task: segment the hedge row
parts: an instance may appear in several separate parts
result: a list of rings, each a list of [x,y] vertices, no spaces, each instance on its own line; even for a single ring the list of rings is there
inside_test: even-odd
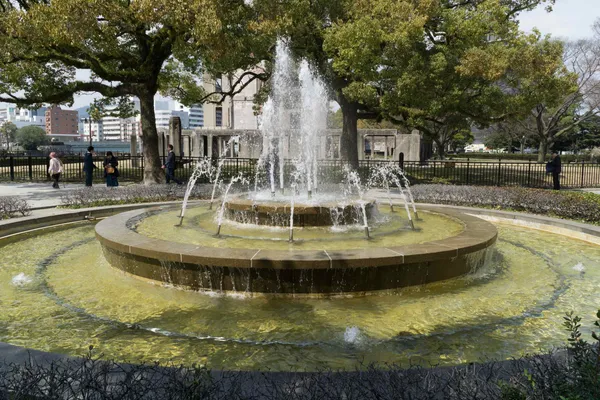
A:
[[[533,162],[537,162],[537,154],[504,153],[460,153],[458,154],[452,154],[447,156],[447,159],[467,159],[500,160],[521,160],[525,161],[530,160]],[[600,159],[591,157],[590,155],[584,154],[577,155],[571,154],[560,155],[562,162],[600,162]],[[548,162],[551,156],[549,153],[545,158]]]
[[[417,185],[412,188],[415,201],[429,203],[492,208],[511,210],[552,216],[560,218],[576,220],[596,224],[600,224],[600,195],[582,192],[556,191],[515,187],[469,186],[459,186],[435,184]]]

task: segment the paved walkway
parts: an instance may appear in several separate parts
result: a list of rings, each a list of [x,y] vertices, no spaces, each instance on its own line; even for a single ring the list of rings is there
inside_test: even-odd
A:
[[[28,202],[33,209],[38,208],[55,207],[61,204],[60,198],[62,193],[65,191],[83,187],[83,184],[65,184],[61,183],[61,189],[56,189],[52,188],[52,182],[47,183],[4,183],[0,184],[0,196],[18,196],[23,198],[28,201]]]

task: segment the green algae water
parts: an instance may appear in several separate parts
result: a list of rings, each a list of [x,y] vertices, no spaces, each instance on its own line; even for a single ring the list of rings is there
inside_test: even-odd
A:
[[[471,275],[443,282],[363,297],[334,297],[326,299],[228,296],[190,292],[143,282],[111,267],[105,260],[94,236],[94,226],[89,224],[24,238],[0,247],[0,341],[35,349],[74,355],[84,355],[91,344],[102,357],[123,361],[204,364],[213,369],[294,371],[326,368],[353,369],[372,362],[406,364],[411,363],[450,365],[490,358],[506,359],[565,345],[567,336],[562,327],[562,315],[573,310],[584,318],[584,329],[590,327],[596,310],[600,307],[600,247],[565,237],[498,223],[499,237],[493,258],[485,268]],[[201,222],[190,217],[188,224]]]
[[[464,225],[459,221],[447,216],[430,212],[421,212],[419,220],[415,222],[416,231],[411,229],[403,209],[391,213],[387,207],[380,206],[377,216],[373,220],[370,229],[371,240],[365,240],[364,228],[362,224],[333,227],[294,227],[294,243],[288,241],[289,227],[271,227],[240,223],[224,220],[219,237],[214,237],[217,229],[216,213],[203,207],[188,208],[182,226],[174,226],[174,222],[178,221],[179,210],[163,211],[143,218],[135,227],[137,232],[148,237],[199,245],[206,247],[281,250],[341,250],[389,247],[441,240],[458,234],[464,230]]]

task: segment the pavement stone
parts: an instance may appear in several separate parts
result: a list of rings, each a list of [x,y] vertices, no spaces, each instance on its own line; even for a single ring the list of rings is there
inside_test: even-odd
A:
[[[61,183],[60,189],[54,189],[51,182],[47,183],[4,183],[0,184],[0,196],[17,196],[21,197],[27,201],[33,209],[51,207],[55,207],[61,204],[60,198],[62,193],[65,191],[71,190],[83,187],[83,184],[65,184]]]

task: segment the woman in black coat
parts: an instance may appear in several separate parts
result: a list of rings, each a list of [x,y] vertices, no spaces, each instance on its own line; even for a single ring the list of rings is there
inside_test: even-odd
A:
[[[118,187],[118,177],[119,175],[117,167],[118,165],[118,161],[111,151],[106,152],[106,157],[104,161],[104,174],[106,181],[107,187]]]

